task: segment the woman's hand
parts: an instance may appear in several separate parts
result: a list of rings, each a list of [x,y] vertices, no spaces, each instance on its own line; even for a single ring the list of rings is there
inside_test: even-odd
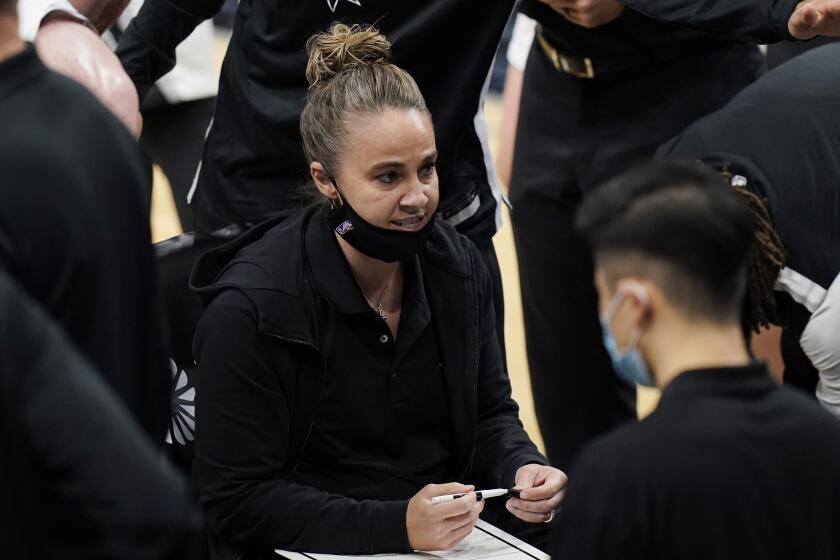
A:
[[[409,545],[415,550],[426,551],[451,549],[469,535],[484,507],[484,501],[477,501],[473,486],[467,486],[457,483],[451,483],[440,485],[427,485],[409,501],[406,516],[406,523]],[[463,497],[454,501],[433,505],[431,501],[433,497],[458,493],[468,493]]]
[[[520,490],[520,498],[511,498],[507,501],[506,508],[517,517],[527,522],[535,523],[548,522],[554,518],[554,513],[562,500],[567,480],[565,473],[553,467],[534,464],[527,464],[518,469],[515,480],[516,484],[515,489]]]

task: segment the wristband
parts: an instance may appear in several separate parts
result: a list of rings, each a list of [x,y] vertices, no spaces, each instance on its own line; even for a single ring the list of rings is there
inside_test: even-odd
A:
[[[53,0],[47,7],[44,17],[40,20],[42,25],[44,20],[51,15],[58,12],[75,21],[87,27],[91,30],[98,36],[101,35],[99,31],[90,21],[85,15],[78,11],[78,9],[68,0]]]

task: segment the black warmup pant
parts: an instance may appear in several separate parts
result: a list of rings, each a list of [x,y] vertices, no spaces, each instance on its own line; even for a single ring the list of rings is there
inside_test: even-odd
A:
[[[582,197],[599,183],[652,156],[657,147],[698,118],[723,106],[734,94],[761,75],[765,61],[755,46],[742,45],[713,49],[641,70],[596,77],[592,80],[576,78],[555,70],[535,41],[525,71],[510,193],[513,206],[512,219],[519,263],[527,350],[535,408],[550,462],[558,468],[568,468],[577,450],[591,438],[635,417],[635,393],[615,377],[603,346],[593,279],[593,266],[588,248],[573,229],[574,216]]]
[[[194,223],[193,213],[186,200],[201,158],[206,132],[213,115],[216,97],[168,105],[160,94],[154,97],[151,93],[142,107],[143,129],[140,140],[141,145],[154,163],[159,165],[169,181],[182,228],[186,231],[192,230]]]
[[[808,41],[784,41],[768,45],[767,50],[767,68],[771,70],[800,55],[811,50],[831,43],[840,42],[840,38],[830,37],[818,37]]]

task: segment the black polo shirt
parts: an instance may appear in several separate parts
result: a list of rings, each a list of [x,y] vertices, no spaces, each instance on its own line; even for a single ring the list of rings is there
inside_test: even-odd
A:
[[[695,560],[743,558],[833,560],[840,557],[840,532],[836,531],[840,512],[840,423],[801,392],[776,385],[764,365],[754,364],[745,367],[698,370],[682,373],[664,389],[658,409],[642,422],[624,427],[587,446],[571,470],[555,545],[550,552],[554,558],[604,560],[632,559]]]
[[[313,235],[308,239],[307,254],[319,256],[311,264],[316,286],[327,301],[330,327],[321,342],[321,351],[327,366],[327,380],[314,425],[294,478],[296,482],[357,499],[397,500],[409,498],[426,484],[452,481],[454,474],[450,459],[451,425],[446,386],[418,257],[403,264],[404,292],[398,336],[394,339],[387,324],[366,302],[327,222],[325,213],[312,218]]]

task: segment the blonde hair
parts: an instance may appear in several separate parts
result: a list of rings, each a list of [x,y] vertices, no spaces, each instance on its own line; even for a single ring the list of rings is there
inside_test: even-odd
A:
[[[309,60],[305,73],[309,84],[307,101],[300,118],[300,128],[303,150],[309,162],[319,161],[331,175],[336,173],[346,135],[345,117],[379,114],[388,108],[420,111],[429,114],[425,101],[414,79],[404,70],[389,62],[391,44],[375,27],[334,23],[327,32],[314,35],[305,43]]]

